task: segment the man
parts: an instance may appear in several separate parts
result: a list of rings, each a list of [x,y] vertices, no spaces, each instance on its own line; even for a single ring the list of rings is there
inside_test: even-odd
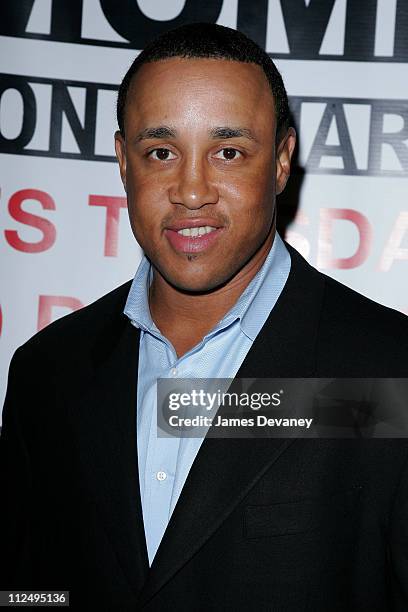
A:
[[[296,134],[289,126],[287,96],[280,76],[268,55],[240,33],[216,25],[196,24],[181,27],[152,42],[134,62],[119,88],[116,150],[134,234],[145,254],[134,279],[85,308],[54,323],[18,349],[11,364],[2,435],[2,556],[7,565],[1,580],[2,589],[69,589],[71,607],[92,606],[102,610],[262,610],[291,611],[408,610],[408,445],[405,440],[265,439],[158,438],[156,429],[155,386],[158,377],[403,377],[407,376],[408,326],[405,316],[373,303],[313,269],[276,234],[276,196],[286,187]]]

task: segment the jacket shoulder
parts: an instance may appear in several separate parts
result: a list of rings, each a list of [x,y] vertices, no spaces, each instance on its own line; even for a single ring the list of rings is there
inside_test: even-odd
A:
[[[337,370],[355,365],[359,372],[367,372],[366,376],[408,376],[408,317],[400,312],[377,303],[329,277],[325,277],[325,290],[320,323],[321,336],[320,341],[320,354],[336,365]]]
[[[377,337],[382,336],[389,337],[399,332],[405,337],[408,333],[408,317],[395,309],[382,305],[346,286],[330,277],[323,275],[325,279],[324,313],[329,322],[341,324],[345,330],[349,328],[355,330],[359,329],[365,333],[372,333]]]
[[[28,355],[39,351],[48,353],[54,349],[59,352],[64,345],[75,345],[82,346],[87,342],[91,343],[102,329],[112,323],[125,318],[123,311],[132,281],[130,280],[104,295],[85,307],[68,314],[53,322],[33,336],[17,350],[22,354]]]
[[[312,266],[291,246],[287,245],[292,261],[292,284],[303,287],[301,293],[292,291],[291,296],[296,295],[299,305],[295,312],[300,329],[300,320],[316,321],[316,369],[319,376],[356,376],[367,377],[408,376],[408,317],[400,312],[376,302],[317,270]],[[305,308],[304,303],[308,305],[309,310]]]

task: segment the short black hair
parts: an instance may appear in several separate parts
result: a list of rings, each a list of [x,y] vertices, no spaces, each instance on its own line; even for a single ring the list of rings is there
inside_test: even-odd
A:
[[[277,128],[277,135],[289,128],[290,114],[287,94],[280,74],[274,63],[267,53],[253,41],[241,32],[234,29],[211,23],[192,23],[180,26],[164,33],[150,42],[136,58],[128,70],[119,87],[117,102],[117,120],[120,132],[124,137],[124,117],[127,94],[133,77],[143,64],[176,57],[193,58],[207,58],[224,59],[256,64],[262,68],[267,78],[274,97]]]

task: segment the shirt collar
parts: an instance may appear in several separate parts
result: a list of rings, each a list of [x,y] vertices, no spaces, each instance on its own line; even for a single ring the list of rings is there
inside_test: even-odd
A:
[[[148,331],[159,331],[152,319],[148,302],[149,288],[153,278],[153,269],[150,262],[144,253],[139,265],[132,283],[124,309],[124,314],[127,315],[134,325]]]
[[[226,328],[238,319],[242,330],[253,342],[277,300],[286,282],[290,269],[290,256],[280,236],[276,232],[273,244],[262,266],[233,306],[204,338],[208,338]],[[149,289],[153,276],[152,266],[147,257],[143,255],[130,289],[124,311],[134,325],[146,331],[161,334],[151,317],[148,301]]]

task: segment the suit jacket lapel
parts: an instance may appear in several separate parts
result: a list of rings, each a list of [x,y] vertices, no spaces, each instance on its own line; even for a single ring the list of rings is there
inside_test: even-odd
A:
[[[88,378],[80,383],[80,393],[72,391],[72,397],[69,406],[71,415],[70,424],[73,430],[73,442],[77,444],[77,454],[86,477],[86,486],[95,501],[118,561],[135,594],[139,593],[149,568],[141,507],[137,458],[136,423],[136,398],[138,363],[139,332],[124,315],[116,316],[105,328],[93,350],[92,361]]]
[[[295,439],[223,439],[205,438],[190,471],[170,521],[155,557],[140,599],[140,604],[146,604],[162,586],[179,570],[216,530],[256,483]],[[291,271],[283,292],[260,333],[255,340],[236,376],[244,378],[269,377],[309,377],[315,375],[315,351],[319,319],[324,287],[324,278],[306,263],[295,250],[288,246],[292,261]]]

